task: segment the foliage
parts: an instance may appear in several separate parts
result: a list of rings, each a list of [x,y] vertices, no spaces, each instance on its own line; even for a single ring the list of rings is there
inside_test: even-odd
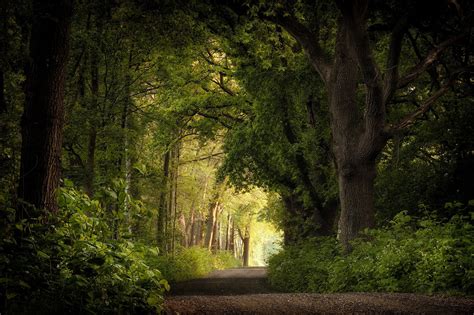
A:
[[[3,277],[1,281],[7,297],[7,309],[13,313],[28,313],[59,314],[68,313],[133,314],[161,309],[164,291],[170,288],[157,267],[151,264],[152,258],[158,255],[158,249],[140,243],[110,238],[106,220],[101,219],[104,211],[98,200],[91,200],[84,194],[72,188],[62,188],[60,194],[60,214],[17,223],[11,233],[2,235],[0,246],[3,252],[1,265]],[[10,211],[9,216],[13,221],[14,212]]]
[[[219,251],[216,253],[211,255],[207,249],[196,247],[185,248],[183,247],[173,256],[170,255],[157,257],[155,263],[159,266],[164,276],[171,282],[181,281],[205,276],[212,271],[216,269],[223,269],[237,267],[241,264],[231,253],[224,251]]]
[[[387,221],[401,210],[407,210],[410,214],[419,215],[420,203],[439,210],[437,214],[442,217],[450,217],[456,214],[468,215],[467,209],[457,207],[453,208],[442,207],[446,203],[455,200],[465,203],[474,198],[474,190],[470,189],[470,183],[474,177],[474,128],[472,122],[474,118],[474,109],[470,100],[456,99],[450,99],[439,104],[437,112],[444,114],[439,116],[434,112],[430,116],[431,120],[420,122],[409,136],[402,136],[389,142],[381,157],[378,168],[378,174],[376,182],[378,218],[381,222]]]
[[[336,240],[332,238],[322,238],[311,240],[295,246],[289,246],[269,260],[269,275],[271,283],[274,287],[284,291],[321,292],[339,292],[356,291],[415,292],[432,293],[436,292],[474,294],[474,246],[473,242],[474,228],[469,217],[456,215],[446,222],[441,221],[432,215],[427,215],[418,219],[413,218],[405,212],[400,212],[392,221],[390,227],[367,231],[364,237],[358,239],[352,244],[353,250],[348,254],[343,254]]]

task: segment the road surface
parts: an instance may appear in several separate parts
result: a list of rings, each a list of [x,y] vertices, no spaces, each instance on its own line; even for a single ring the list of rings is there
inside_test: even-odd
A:
[[[456,297],[436,296],[402,293],[348,293],[326,294],[290,293],[275,292],[267,285],[266,268],[238,268],[214,272],[205,278],[186,281],[174,284],[170,293],[165,299],[165,314],[172,314],[469,314],[474,315],[474,299]]]

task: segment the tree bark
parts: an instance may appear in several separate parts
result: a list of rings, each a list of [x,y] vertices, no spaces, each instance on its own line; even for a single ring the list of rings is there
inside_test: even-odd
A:
[[[195,201],[193,200],[191,207],[191,211],[190,216],[189,223],[187,224],[185,232],[187,240],[187,247],[193,246],[195,241],[196,218],[195,217],[195,204],[194,206]]]
[[[0,70],[0,114],[2,113],[6,113],[7,111],[7,104],[5,95],[4,90],[5,92],[4,76],[4,72],[1,68]]]
[[[198,218],[196,221],[195,235],[194,240],[194,244],[192,245],[202,246],[203,224],[203,220],[200,214],[199,214]]]
[[[235,257],[235,224],[234,220],[232,220],[232,224],[230,232],[229,249],[233,254]]]
[[[160,194],[158,214],[157,227],[157,242],[159,247],[163,250],[165,249],[166,238],[167,214],[167,191],[169,174],[169,170],[170,152],[168,151],[164,154],[163,161],[163,178],[161,184],[161,190]]]
[[[207,225],[205,243],[206,248],[210,251],[212,249],[213,241],[215,237],[215,228],[217,217],[217,210],[219,206],[218,195],[218,193],[216,193],[214,198],[212,199],[216,200],[210,205],[209,210],[209,214],[207,220]]]
[[[92,197],[94,193],[95,165],[95,155],[97,135],[96,125],[95,127],[96,122],[92,119],[93,120],[89,120],[90,127],[89,134],[89,138],[87,155],[86,168],[86,175],[85,186],[87,194]],[[97,108],[99,91],[99,77],[97,52],[93,51],[91,55],[91,99],[90,110],[92,114]]]
[[[232,219],[230,214],[228,214],[226,229],[226,234],[225,245],[224,249],[227,250],[231,249],[230,248],[230,239],[231,225],[231,221]]]
[[[174,151],[174,156],[173,179],[173,190],[172,188],[173,194],[173,219],[172,234],[172,238],[171,249],[174,256],[175,251],[176,233],[176,225],[178,214],[178,205],[177,201],[178,187],[179,167],[180,149],[179,144],[178,142],[175,146]]]
[[[375,218],[374,198],[375,162],[376,158],[383,148],[387,139],[384,133],[385,119],[385,110],[381,79],[371,54],[365,22],[365,16],[355,16],[368,4],[364,1],[360,1],[361,8],[347,8],[348,4],[341,8],[343,15],[340,21],[336,42],[335,59],[329,82],[329,99],[331,118],[332,146],[338,173],[341,212],[339,222],[339,238],[346,250],[350,251],[350,241],[356,237],[360,231],[374,226]],[[356,102],[357,85],[361,74],[366,88],[365,110],[362,115]]]
[[[69,38],[70,22],[72,14],[72,0],[35,0],[33,4],[33,14],[34,18],[30,40],[30,61],[26,69],[25,95],[26,99],[21,128],[22,139],[20,181],[18,189],[18,197],[25,203],[54,213],[58,211],[56,196],[56,191],[59,186],[60,176],[60,163],[63,136],[64,114],[64,91],[67,60],[69,48]],[[18,215],[25,216],[26,208],[21,206]]]
[[[242,245],[243,249],[242,254],[243,266],[246,267],[249,265],[250,245],[250,233],[248,229],[249,228],[246,228],[244,233],[239,229],[238,228],[239,235],[242,241]]]
[[[249,266],[249,262],[250,244],[250,236],[246,235],[242,240],[243,242],[243,265],[244,267],[248,267]]]
[[[349,241],[357,237],[358,233],[364,229],[373,227],[375,222],[374,217],[375,212],[374,203],[374,190],[375,168],[375,161],[371,161],[364,165],[358,166],[352,170],[351,174],[339,173],[339,190],[341,206],[341,212],[339,220],[339,230],[338,236],[347,251],[351,249]]]

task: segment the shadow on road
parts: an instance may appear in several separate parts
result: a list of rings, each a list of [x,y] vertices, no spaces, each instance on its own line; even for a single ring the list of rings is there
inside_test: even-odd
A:
[[[271,293],[276,291],[271,290],[267,282],[267,270],[263,267],[250,267],[246,268],[238,268],[215,271],[204,278],[185,281],[171,284],[171,290],[168,294],[172,296],[195,295],[234,295],[257,294]]]

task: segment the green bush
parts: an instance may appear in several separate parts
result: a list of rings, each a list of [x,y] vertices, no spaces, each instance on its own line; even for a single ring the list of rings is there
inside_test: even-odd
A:
[[[456,215],[446,222],[442,222],[431,216],[415,220],[403,212],[396,216],[389,227],[367,231],[365,237],[353,241],[353,251],[345,256],[334,238],[323,238],[312,240],[296,246],[287,247],[281,252],[272,257],[269,262],[269,281],[274,287],[284,291],[325,292],[368,291],[403,292],[415,292],[432,293],[436,292],[470,294],[474,293],[474,229],[468,217]]]
[[[207,249],[196,247],[192,247],[190,248],[179,248],[174,256],[170,255],[157,257],[156,265],[159,266],[165,278],[172,282],[180,281],[202,277],[214,270],[235,267],[239,266],[239,262],[230,252],[220,251],[211,255]]]
[[[294,292],[303,292],[307,291],[316,292],[323,292],[327,290],[329,272],[328,265],[332,263],[338,252],[337,240],[328,237],[326,238],[315,238],[295,246],[290,246],[270,258],[268,270],[270,283],[274,288]]]
[[[14,210],[5,210],[9,228],[2,232],[0,243],[0,267],[1,275],[0,282],[5,299],[7,313],[16,314],[65,314],[69,313],[84,314],[138,314],[161,310],[164,291],[169,288],[160,271],[151,263],[158,254],[158,249],[125,240],[113,240],[110,229],[102,218],[104,211],[98,201],[89,199],[86,195],[72,188],[60,190],[60,212],[54,216],[25,220],[13,224]]]

